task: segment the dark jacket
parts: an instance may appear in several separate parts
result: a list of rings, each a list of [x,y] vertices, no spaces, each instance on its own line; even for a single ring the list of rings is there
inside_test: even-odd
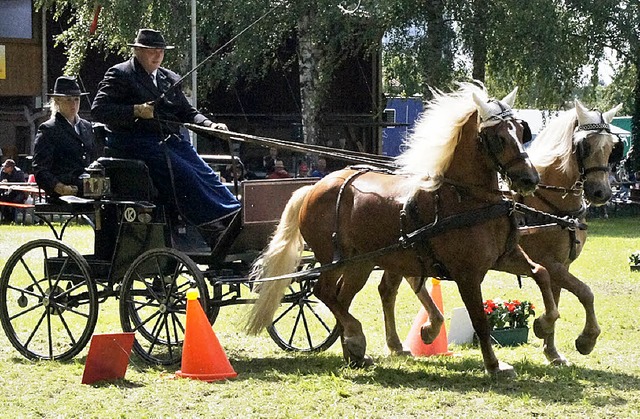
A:
[[[164,98],[160,99],[162,92],[167,92],[172,85],[178,82],[180,78],[176,73],[162,67],[158,69],[156,79],[159,87],[156,87],[148,73],[134,57],[128,60],[110,68],[99,85],[99,90],[93,103],[91,112],[95,120],[105,124],[110,131],[117,134],[124,134],[129,138],[154,136],[164,138],[169,135],[180,133],[180,123],[192,123],[201,125],[208,119],[198,111],[188,102],[179,85],[168,92]],[[158,101],[156,105],[153,119],[134,118],[133,105]]]
[[[81,118],[79,120],[79,128],[80,134],[76,133],[75,128],[58,112],[54,118],[48,120],[40,125],[35,140],[33,160],[33,167],[38,185],[50,196],[55,196],[54,187],[59,182],[70,185],[76,185],[82,192],[82,184],[78,177],[83,173],[85,168],[98,157],[96,145],[91,123]]]
[[[8,174],[3,171],[0,171],[0,180],[10,182],[26,182],[26,176],[24,172],[18,167],[14,166],[12,173]],[[12,190],[10,191],[4,190],[0,190],[0,200],[7,202],[13,202],[20,203],[24,202],[26,196],[24,192]]]

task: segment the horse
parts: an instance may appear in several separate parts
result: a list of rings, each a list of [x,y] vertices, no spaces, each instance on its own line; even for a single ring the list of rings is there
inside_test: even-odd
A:
[[[527,150],[531,160],[541,177],[541,182],[532,196],[516,195],[515,199],[532,208],[561,217],[577,218],[581,225],[585,225],[586,200],[595,205],[604,205],[612,196],[609,174],[609,164],[622,160],[623,144],[610,130],[609,125],[621,105],[603,113],[596,110],[590,111],[577,99],[574,108],[554,120],[536,137]],[[587,237],[587,229],[562,229],[558,227],[542,227],[538,230],[534,225],[530,234],[521,235],[520,245],[531,258],[545,267],[550,274],[555,304],[559,304],[560,291],[563,287],[575,295],[585,308],[586,320],[584,328],[575,342],[577,350],[584,355],[590,353],[593,349],[600,332],[593,305],[594,297],[589,287],[569,272],[569,265],[579,256]],[[402,277],[392,272],[385,271],[378,288],[382,302],[387,346],[393,354],[410,354],[402,345],[396,330],[394,310],[396,296]],[[435,337],[443,320],[442,314],[426,292],[422,291],[419,297],[431,319],[423,333]],[[555,348],[555,332],[545,335],[543,351],[551,365],[566,365],[569,361]],[[522,224],[533,225],[548,222],[543,215],[537,220],[529,218]],[[413,288],[419,278],[406,278]],[[506,270],[504,266],[497,265],[494,270]]]
[[[577,99],[572,110],[553,120],[534,140],[528,150],[531,160],[541,175],[541,185],[532,196],[518,197],[524,204],[542,211],[564,217],[574,217],[586,223],[587,201],[596,206],[605,205],[612,197],[609,173],[609,165],[622,159],[623,144],[616,135],[611,133],[609,125],[620,108],[621,104],[603,113],[596,110],[589,110]],[[567,230],[555,229],[523,236],[520,242],[525,251],[537,262],[543,265],[549,271],[555,302],[559,303],[561,288],[565,289],[575,295],[584,307],[586,315],[584,328],[575,341],[575,347],[583,356],[592,352],[600,332],[594,309],[594,297],[590,288],[569,272],[569,266],[581,253],[587,238],[587,229]],[[543,352],[551,364],[568,364],[567,359],[555,348],[555,334],[545,336]]]
[[[541,337],[551,332],[558,315],[546,270],[529,259],[515,242],[516,232],[508,201],[503,200],[498,187],[498,172],[517,191],[526,195],[534,191],[539,180],[537,172],[528,159],[521,143],[524,130],[522,124],[514,118],[512,110],[517,88],[501,100],[489,100],[486,90],[465,82],[458,90],[447,94],[436,92],[420,118],[404,152],[396,159],[399,166],[396,174],[350,168],[333,172],[315,184],[296,190],[287,204],[269,245],[253,265],[251,279],[270,278],[292,273],[296,270],[305,241],[322,267],[314,287],[314,294],[331,310],[338,323],[344,358],[349,366],[360,367],[371,365],[373,361],[366,353],[366,340],[360,323],[349,311],[350,304],[376,266],[410,277],[441,276],[444,270],[454,280],[469,311],[481,346],[486,373],[514,375],[513,367],[498,360],[491,346],[489,324],[483,310],[481,283],[486,273],[502,256],[512,255],[535,280],[544,296],[546,312],[537,319]],[[259,296],[250,313],[246,328],[248,333],[256,334],[270,323],[290,280],[269,280],[260,284]]]

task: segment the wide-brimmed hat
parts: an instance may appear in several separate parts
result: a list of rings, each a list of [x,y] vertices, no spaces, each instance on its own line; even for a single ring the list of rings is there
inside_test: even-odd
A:
[[[129,46],[143,48],[148,48],[173,49],[175,46],[167,45],[161,32],[151,29],[140,29],[134,42],[127,44]]]
[[[81,92],[80,88],[77,82],[75,77],[61,76],[56,80],[53,93],[49,93],[48,96],[61,97],[73,97],[86,95],[90,94]]]

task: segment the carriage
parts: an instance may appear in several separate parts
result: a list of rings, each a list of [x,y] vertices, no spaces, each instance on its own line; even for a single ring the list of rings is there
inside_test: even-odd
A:
[[[195,287],[199,292],[201,304],[212,325],[222,307],[235,304],[251,304],[254,299],[245,297],[252,287],[247,278],[250,265],[267,242],[291,193],[299,187],[313,183],[315,179],[251,180],[229,186],[243,202],[243,209],[229,226],[216,249],[210,249],[195,227],[153,200],[153,187],[145,164],[138,160],[102,157],[90,167],[88,178],[84,180],[86,199],[72,198],[61,201],[36,204],[35,215],[50,228],[54,237],[32,240],[21,246],[11,255],[3,269],[0,284],[0,320],[10,343],[24,356],[32,360],[47,359],[67,360],[75,356],[84,348],[94,332],[101,304],[111,297],[118,299],[122,331],[135,333],[134,352],[150,363],[168,365],[180,362],[186,315],[186,291]],[[327,349],[338,337],[335,320],[329,311],[319,309],[318,301],[311,296],[315,275],[300,275],[284,298],[281,313],[269,329],[269,334],[278,345],[286,350],[313,351]],[[88,220],[95,232],[94,254],[82,254],[63,241],[65,230],[78,219]],[[210,165],[227,162],[229,156],[209,159]],[[310,258],[303,261],[301,269],[313,265]],[[62,219],[60,224],[51,222],[54,216]]]

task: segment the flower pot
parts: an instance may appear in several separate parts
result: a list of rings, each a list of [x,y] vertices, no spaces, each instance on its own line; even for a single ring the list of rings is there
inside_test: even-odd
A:
[[[632,272],[635,271],[640,271],[640,265],[630,265],[630,269]]]
[[[516,328],[511,328],[495,329],[490,332],[492,342],[501,346],[518,346],[527,343],[529,330],[528,327],[520,327]],[[474,332],[473,339],[473,344],[477,346],[478,342],[477,336]]]
[[[527,343],[529,330],[528,327],[521,327],[517,328],[513,328],[497,329],[491,331],[492,340],[496,343],[502,346],[516,346],[521,345]]]

